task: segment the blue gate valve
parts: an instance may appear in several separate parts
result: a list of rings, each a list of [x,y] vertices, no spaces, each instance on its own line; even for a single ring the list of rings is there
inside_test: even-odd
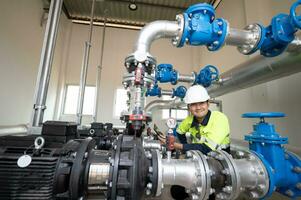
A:
[[[172,84],[176,84],[177,82],[178,75],[177,71],[174,70],[172,65],[170,64],[159,64],[156,69],[155,76],[156,80],[160,82],[161,83],[171,82]]]
[[[275,190],[280,193],[291,198],[295,198],[301,196],[301,160],[294,154],[289,152],[284,149],[283,145],[288,143],[288,137],[281,137],[275,130],[274,125],[269,123],[265,122],[265,118],[269,118],[284,117],[285,113],[271,112],[269,113],[246,113],[241,116],[247,118],[260,118],[260,122],[253,126],[253,132],[249,135],[245,135],[245,140],[249,141],[249,147],[261,160],[265,166],[269,175],[269,190],[264,198],[270,197]]]
[[[285,50],[289,43],[293,41],[295,37],[295,32],[299,29],[301,29],[301,16],[297,16],[296,13],[296,8],[301,4],[301,0],[299,0],[293,4],[290,9],[290,15],[281,13],[277,15],[272,18],[271,25],[265,28],[264,33],[265,34],[260,34],[265,38],[263,43],[260,49],[261,54],[265,56],[270,57],[276,56],[280,54]]]
[[[205,87],[209,87],[212,83],[213,81],[217,81],[219,78],[219,73],[218,69],[214,66],[210,65],[207,65],[207,66],[200,70],[200,71],[195,80],[195,83],[193,84],[200,84],[204,86]]]
[[[209,51],[213,51],[218,50],[224,43],[227,33],[227,29],[228,25],[225,19],[215,19],[214,21],[215,16],[215,12],[214,8],[210,5],[205,3],[201,3],[189,7],[183,14],[184,20],[184,24],[183,33],[177,45],[178,47],[182,47],[185,42],[191,45],[196,45],[194,46],[202,45],[206,45]]]
[[[180,86],[175,89],[173,89],[172,99],[174,97],[177,97],[184,98],[187,90],[187,88],[183,86]]]

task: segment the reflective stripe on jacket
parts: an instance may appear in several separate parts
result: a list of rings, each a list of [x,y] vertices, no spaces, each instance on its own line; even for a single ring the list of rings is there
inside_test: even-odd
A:
[[[193,115],[189,116],[181,122],[177,129],[178,134],[185,134],[189,132],[191,136],[192,142],[193,143],[205,144],[213,150],[220,149],[224,149],[230,146],[230,139],[229,135],[230,131],[228,119],[225,114],[218,111],[208,111],[208,112],[204,119],[200,124],[195,122],[196,120]]]

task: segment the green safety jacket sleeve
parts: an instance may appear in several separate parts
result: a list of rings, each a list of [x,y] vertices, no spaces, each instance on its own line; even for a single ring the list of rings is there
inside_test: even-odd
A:
[[[214,123],[211,127],[210,131],[211,132],[207,134],[207,138],[217,144],[222,144],[223,140],[227,137],[229,137],[230,130],[229,125],[228,118],[224,115],[220,115],[219,117],[215,118]],[[207,145],[210,146],[209,142]],[[216,148],[212,147],[210,147],[214,149]]]

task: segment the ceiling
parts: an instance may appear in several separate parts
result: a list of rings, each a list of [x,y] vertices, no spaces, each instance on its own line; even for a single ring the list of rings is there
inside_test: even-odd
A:
[[[175,20],[176,14],[180,13],[187,9],[190,5],[198,3],[209,3],[215,7],[217,7],[221,0],[95,0],[94,19],[95,22],[103,22],[106,18],[106,23],[110,24],[121,25],[128,25],[132,26],[141,27],[145,25],[146,23],[157,20]],[[63,10],[67,17],[75,22],[80,23],[86,23],[90,21],[91,12],[92,4],[93,0],[64,0],[63,6]],[[129,10],[129,3],[134,3],[138,6],[136,10]]]

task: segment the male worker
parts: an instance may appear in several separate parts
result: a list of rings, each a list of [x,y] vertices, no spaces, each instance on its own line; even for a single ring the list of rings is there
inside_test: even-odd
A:
[[[209,111],[209,100],[210,98],[206,89],[202,86],[198,85],[194,85],[188,89],[184,98],[184,102],[188,105],[188,109],[191,114],[185,119],[184,119],[177,129],[178,137],[181,143],[167,144],[172,146],[176,149],[187,151],[190,150],[198,150],[205,154],[213,150],[218,150],[222,149],[230,153],[229,123],[227,117],[222,113],[218,111]],[[187,143],[186,135],[190,135],[191,139],[191,144]]]
[[[188,89],[184,98],[184,102],[187,104],[190,115],[185,119],[182,122],[177,129],[178,137],[181,143],[171,143],[167,141],[168,148],[171,149],[173,148],[186,151],[191,150],[198,150],[205,154],[213,150],[218,150],[222,149],[230,153],[229,124],[227,117],[222,113],[218,111],[209,111],[209,100],[210,98],[206,89],[202,86],[198,85],[194,85]],[[170,193],[175,200],[180,200],[187,199],[188,195],[185,191],[184,187],[176,185],[172,185]],[[190,135],[191,140],[191,144],[187,143],[186,135]],[[215,194],[212,194],[209,196],[209,200],[215,200]],[[165,143],[165,140],[159,139],[164,143]]]

